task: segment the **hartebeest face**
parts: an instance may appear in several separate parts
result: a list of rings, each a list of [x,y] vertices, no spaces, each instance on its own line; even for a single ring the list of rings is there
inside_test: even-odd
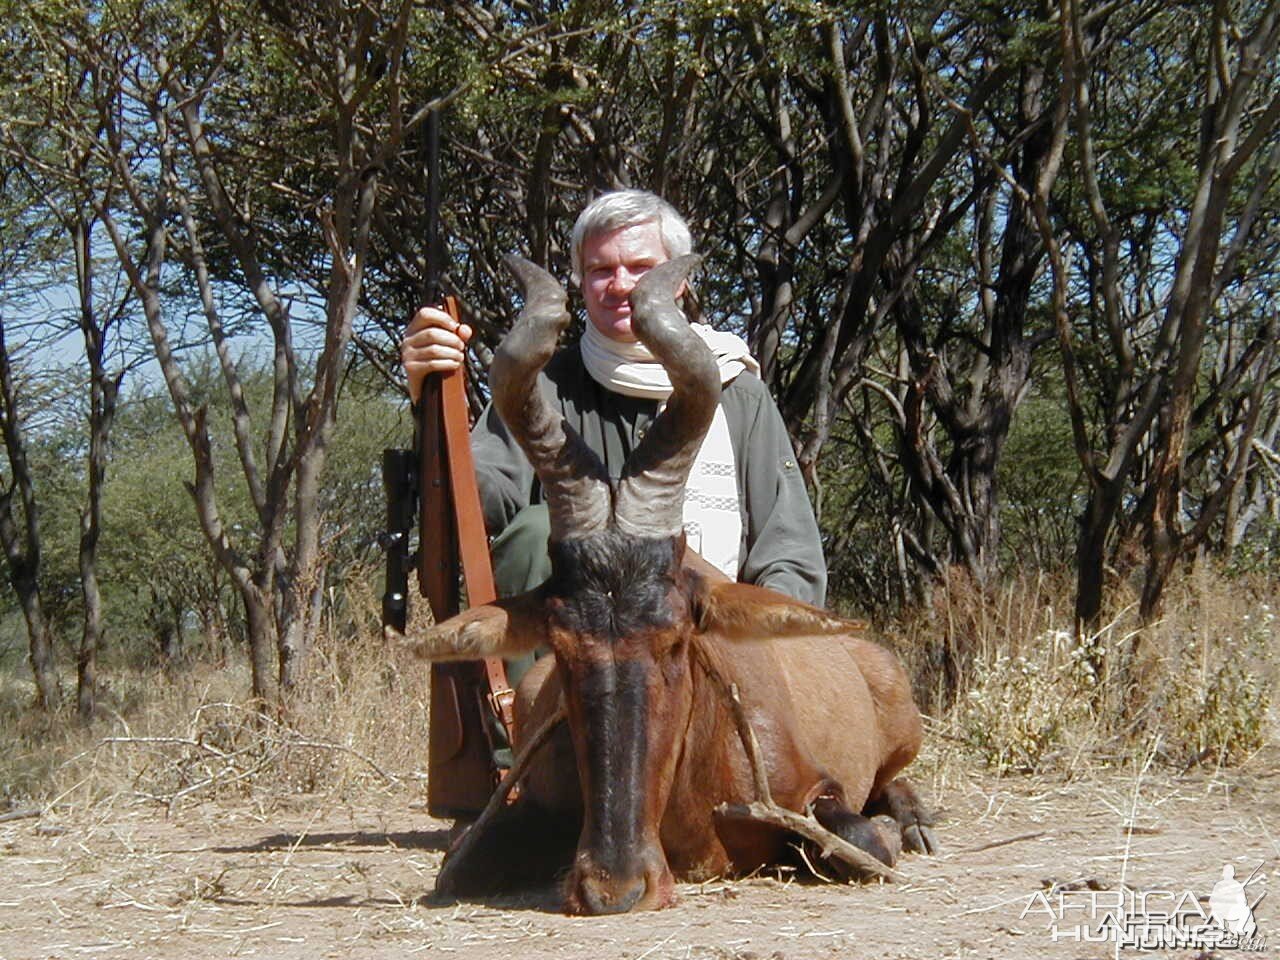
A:
[[[565,897],[569,910],[594,914],[663,907],[673,900],[673,883],[659,835],[692,709],[692,647],[705,630],[726,641],[844,631],[848,623],[773,592],[742,584],[710,583],[683,566],[682,504],[687,473],[719,401],[720,383],[715,361],[674,303],[695,258],[687,257],[650,268],[631,293],[633,330],[665,366],[673,384],[672,396],[628,461],[614,490],[599,460],[544,399],[536,381],[568,319],[563,292],[549,275],[523,260],[511,263],[526,296],[520,319],[497,352],[490,373],[495,405],[537,472],[550,513],[552,577],[535,591],[468,611],[440,625],[412,646],[417,655],[433,660],[512,656],[549,644],[560,675],[582,791],[584,822]]]
[[[691,695],[688,642],[693,625],[680,562],[683,538],[634,538],[612,530],[557,544],[552,549],[553,577],[546,587],[547,639],[555,655],[565,700],[582,793],[584,820],[574,867],[566,884],[566,902],[570,911],[595,914],[664,907],[673,900],[672,877],[660,844],[659,832],[690,711]]]

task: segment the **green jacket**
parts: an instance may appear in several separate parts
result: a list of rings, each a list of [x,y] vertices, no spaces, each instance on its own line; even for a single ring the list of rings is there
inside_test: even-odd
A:
[[[736,461],[739,498],[744,512],[739,580],[767,587],[820,606],[825,600],[826,570],[817,524],[781,415],[760,378],[744,372],[723,388],[721,403],[725,411]],[[657,401],[620,395],[603,388],[586,373],[576,346],[558,350],[539,378],[545,395],[603,462],[612,480],[618,479],[626,459],[656,414]],[[541,489],[529,463],[490,404],[471,432],[478,484],[489,535],[498,535],[522,508],[541,501]]]

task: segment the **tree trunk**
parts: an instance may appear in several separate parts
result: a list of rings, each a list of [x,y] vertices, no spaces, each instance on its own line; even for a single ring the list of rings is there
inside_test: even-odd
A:
[[[276,667],[277,661],[277,650],[275,622],[270,603],[270,591],[265,591],[256,584],[248,583],[240,591],[246,615],[246,630],[250,656],[253,696],[263,706],[278,705],[280,692]]]
[[[1107,544],[1123,491],[1123,480],[1100,477],[1092,488],[1084,514],[1081,518],[1076,558],[1077,566],[1077,586],[1075,610],[1076,632],[1078,637],[1092,636],[1100,629],[1104,595]]]
[[[81,312],[81,324],[90,371],[90,432],[87,477],[86,505],[82,513],[79,552],[79,567],[84,608],[82,637],[78,656],[77,713],[82,723],[91,720],[96,708],[96,666],[103,633],[103,605],[96,564],[102,517],[102,495],[108,456],[108,444],[118,396],[119,380],[108,375],[103,364],[106,342],[106,327],[96,319],[93,302],[90,229],[83,219],[73,225],[72,234],[75,250]]]
[[[91,503],[82,514],[79,562],[84,607],[82,636],[77,661],[77,713],[81,723],[92,720],[96,707],[96,672],[97,656],[102,634],[102,602],[96,567],[100,520],[98,504]],[[91,487],[96,485],[91,478]],[[91,491],[91,500],[95,497]]]
[[[37,705],[51,711],[60,707],[62,700],[54,663],[52,635],[43,607],[39,586],[39,577],[42,555],[34,487],[32,482],[18,410],[8,347],[5,341],[3,320],[0,318],[0,426],[12,476],[10,488],[0,491],[0,541],[6,556],[9,578],[22,608],[28,632],[30,662],[37,691]],[[21,531],[13,514],[13,496],[15,492],[21,497],[23,521]]]
[[[16,545],[16,528],[12,519],[8,495],[0,499],[0,536],[9,559],[10,581],[18,597],[27,627],[29,643],[29,660],[37,690],[37,706],[53,712],[62,705],[62,696],[56,672],[53,651],[53,637],[45,615],[34,572],[20,555],[11,549],[11,545]]]

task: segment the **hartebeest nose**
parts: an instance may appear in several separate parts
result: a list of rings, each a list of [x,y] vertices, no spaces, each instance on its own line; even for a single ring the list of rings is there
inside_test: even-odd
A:
[[[577,867],[570,876],[567,891],[567,904],[571,912],[593,915],[615,914],[635,910],[660,909],[674,904],[674,881],[669,868],[659,849],[655,855],[641,855],[625,868],[604,869],[590,863],[590,858],[580,859]]]
[[[577,905],[582,913],[593,915],[602,915],[623,913],[631,910],[639,903],[647,888],[645,877],[641,876],[619,881],[612,877],[603,878],[583,877],[578,879],[576,895]]]

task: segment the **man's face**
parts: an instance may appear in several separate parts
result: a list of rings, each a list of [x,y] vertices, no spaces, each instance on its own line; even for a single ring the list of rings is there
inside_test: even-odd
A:
[[[639,278],[651,268],[670,259],[662,241],[657,221],[648,221],[584,238],[582,246],[582,289],[588,317],[597,330],[609,339],[621,342],[634,342],[637,338],[632,334],[629,296]]]

